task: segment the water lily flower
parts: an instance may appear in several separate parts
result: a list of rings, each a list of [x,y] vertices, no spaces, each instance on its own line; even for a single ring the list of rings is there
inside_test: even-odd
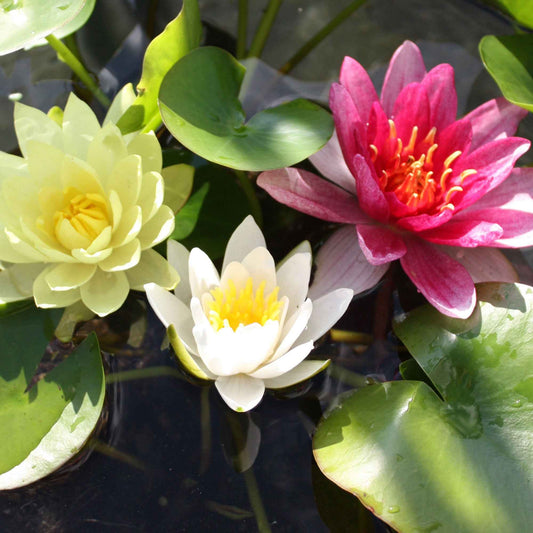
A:
[[[164,189],[161,148],[153,133],[124,136],[113,122],[121,113],[128,100],[128,93],[123,91],[115,101],[102,127],[88,106],[74,95],[70,95],[61,120],[55,120],[41,111],[19,103],[15,103],[15,128],[22,157],[0,153],[0,260],[4,269],[0,276],[0,302],[32,297],[39,307],[67,307],[80,301],[93,312],[102,316],[119,309],[131,289],[143,290],[144,283],[154,280],[168,288],[174,287],[179,279],[175,269],[151,247],[168,237],[174,227],[174,211],[163,203]]]
[[[168,259],[181,275],[182,281],[176,288],[173,294],[152,283],[145,287],[149,303],[168,330],[177,355],[196,376],[213,380],[221,396],[230,407],[237,411],[248,411],[258,404],[267,388],[277,389],[286,387],[309,378],[327,366],[328,361],[303,361],[312,350],[314,341],[326,332],[344,313],[353,295],[352,289],[338,289],[320,296],[313,301],[307,296],[311,269],[311,255],[309,243],[304,242],[289,254],[276,268],[273,258],[267,249],[263,235],[250,215],[239,225],[228,242],[220,275],[207,255],[197,247],[189,253],[184,246],[173,240],[168,240]],[[179,343],[186,347],[185,355]]]
[[[344,238],[350,233],[360,246],[352,246],[333,267],[344,273],[363,256],[379,270],[397,258],[410,279],[433,306],[446,315],[465,318],[471,314],[476,301],[474,281],[516,281],[516,273],[497,248],[533,246],[533,169],[513,169],[516,160],[531,146],[529,140],[512,137],[525,111],[501,99],[488,101],[461,119],[456,120],[457,102],[453,68],[443,63],[427,72],[417,45],[407,41],[393,54],[379,98],[367,73],[357,61],[348,57],[343,62],[339,82],[331,85],[330,104],[336,124],[336,134],[324,149],[310,159],[329,181],[303,170],[289,168],[266,172],[260,175],[258,183],[280,202],[321,219],[352,225],[342,229]]]

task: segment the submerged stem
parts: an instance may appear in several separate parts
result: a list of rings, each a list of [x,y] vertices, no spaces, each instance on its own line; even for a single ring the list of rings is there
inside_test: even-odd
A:
[[[271,531],[270,525],[262,501],[256,479],[252,468],[250,468],[242,474],[245,480],[249,500],[252,507],[258,528],[259,533],[270,533]]]
[[[211,427],[210,414],[209,395],[210,387],[202,387],[201,392],[201,433],[202,437],[201,446],[200,475],[205,473],[209,465],[211,450]]]
[[[238,26],[237,35],[236,58],[239,59],[245,57],[246,51],[247,32],[248,12],[248,0],[238,0]]]
[[[346,369],[333,363],[329,365],[328,371],[330,376],[356,389],[362,388],[368,384],[366,376],[357,373]]]
[[[260,57],[271,30],[273,24],[283,0],[270,0],[263,16],[260,22],[248,53],[248,57]]]
[[[109,107],[110,101],[98,86],[84,66],[65,44],[52,34],[45,37],[49,44],[56,52],[59,59],[66,63],[85,85],[94,95],[97,100],[105,107]]]
[[[240,183],[247,198],[249,203],[251,213],[259,227],[262,227],[263,220],[261,208],[260,204],[251,181],[243,171],[239,170],[233,170],[238,178]]]
[[[179,379],[185,379],[178,369],[167,366],[154,366],[145,368],[122,371],[113,373],[106,376],[106,384],[148,378],[165,376],[172,377]]]
[[[299,63],[323,40],[343,22],[343,21],[368,0],[354,0],[340,12],[325,26],[303,45],[279,70],[283,74],[287,74]]]

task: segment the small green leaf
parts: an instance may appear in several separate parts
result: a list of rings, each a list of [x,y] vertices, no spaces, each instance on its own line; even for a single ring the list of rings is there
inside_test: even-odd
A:
[[[189,199],[187,202],[177,214],[175,220],[175,228],[170,238],[177,240],[181,240],[189,236],[195,228],[205,197],[209,190],[209,183],[204,183]]]
[[[172,67],[161,84],[159,102],[162,118],[170,132],[185,146],[205,159],[231,168],[255,171],[278,168],[295,164],[317,151],[326,143],[333,131],[333,122],[330,114],[320,107],[303,99],[299,99],[259,112],[247,121],[238,96],[246,69],[225,51],[214,47],[202,47],[192,51]]]
[[[511,102],[533,112],[533,34],[519,34],[508,36],[497,36],[489,35],[482,38],[479,45],[480,54],[485,66],[498,85],[504,96]]]
[[[533,0],[485,0],[486,3],[497,6],[512,17],[519,23],[533,29]]]
[[[16,488],[38,480],[57,469],[79,451],[93,430],[102,410],[105,388],[104,376],[100,352],[95,334],[91,334],[71,355],[28,390],[29,385],[49,339],[48,330],[53,329],[56,313],[33,309],[0,319],[0,336],[3,340],[0,357],[0,490]]]
[[[61,32],[60,28],[68,24],[75,19],[79,21],[78,16],[82,17],[86,12],[85,8],[86,0],[3,0],[0,5],[0,55],[7,54],[22,48],[32,46],[49,34],[56,32],[60,35],[67,35]]]
[[[395,327],[395,331],[432,382],[438,394],[422,381],[401,381],[372,385],[359,390],[348,397],[320,423],[314,439],[315,458],[324,474],[344,489],[354,494],[371,510],[398,531],[423,531],[499,533],[503,531],[528,531],[533,520],[532,500],[533,448],[529,445],[533,431],[533,377],[531,361],[533,338],[533,287],[491,283],[478,286],[479,310],[473,318],[465,321],[445,317],[429,306],[416,309]]]
[[[156,37],[149,45],[144,56],[142,76],[136,88],[138,95],[132,106],[119,121],[118,125],[124,135],[142,129],[157,129],[161,123],[157,103],[157,99],[161,83],[165,75],[174,64],[191,50],[199,46],[202,30],[198,6],[198,0],[183,0],[183,6],[178,16],[169,23],[161,34]]]

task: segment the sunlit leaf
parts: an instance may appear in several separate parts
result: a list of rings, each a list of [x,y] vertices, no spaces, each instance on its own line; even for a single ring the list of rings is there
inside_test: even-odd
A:
[[[105,387],[101,356],[96,338],[93,334],[77,348],[69,357],[27,390],[50,338],[58,313],[32,309],[0,318],[0,336],[2,343],[0,358],[0,490],[16,488],[38,480],[54,471],[76,454],[87,440],[99,418],[103,403]]]
[[[185,146],[206,159],[231,168],[256,171],[290,166],[306,158],[322,147],[332,134],[333,122],[330,114],[320,107],[306,100],[299,99],[259,112],[247,121],[238,96],[246,69],[224,50],[213,47],[203,47],[194,50],[178,62],[164,78],[159,95],[161,115],[169,131]]]
[[[509,101],[533,112],[533,34],[518,34],[509,36],[485,36],[480,42],[479,48],[481,57],[488,71],[495,80],[503,94]]]
[[[494,5],[512,17],[521,24],[533,29],[533,0],[485,0],[486,3]]]
[[[169,23],[161,34],[152,40],[147,49],[144,57],[142,75],[141,79],[136,87],[138,95],[132,106],[117,124],[124,135],[144,128],[156,130],[161,123],[157,103],[157,99],[162,79],[172,66],[187,53],[199,45],[202,31],[197,0],[183,0],[183,6],[178,16]]]
[[[84,17],[86,0],[3,0],[0,4],[0,56],[34,44],[49,34],[56,32],[60,35],[67,35],[61,32],[60,28],[68,24],[75,19],[79,22],[78,15]]]
[[[198,220],[205,197],[209,190],[209,183],[204,183],[189,199],[187,202],[177,214],[175,220],[175,228],[170,238],[178,240],[182,240],[190,235],[194,229]]]
[[[399,381],[367,386],[348,397],[320,423],[314,440],[315,458],[324,474],[343,488],[354,494],[377,515],[399,531],[485,532],[528,531],[533,520],[533,490],[531,484],[533,472],[533,369],[531,363],[533,339],[533,288],[521,285],[486,284],[479,287],[480,308],[474,317],[466,321],[445,317],[429,306],[416,309],[395,327],[396,332],[437,389],[439,396],[426,383],[415,381]]]
[[[176,213],[184,205],[191,193],[194,177],[194,168],[190,165],[181,163],[162,168],[162,174],[165,184],[164,203],[170,207]]]

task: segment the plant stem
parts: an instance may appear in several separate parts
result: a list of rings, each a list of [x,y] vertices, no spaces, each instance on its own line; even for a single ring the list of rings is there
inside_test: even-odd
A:
[[[210,414],[209,395],[210,387],[201,387],[201,433],[202,437],[201,446],[200,475],[205,473],[209,465],[211,450],[211,427]]]
[[[367,385],[367,380],[365,376],[346,369],[337,365],[332,363],[329,366],[328,370],[330,375],[336,379],[346,384],[358,389],[363,387]]]
[[[252,468],[250,468],[242,473],[245,480],[249,500],[252,507],[258,528],[259,533],[270,533],[271,531],[270,525],[263,505],[256,479]]]
[[[368,0],[354,0],[308,41],[278,70],[283,74],[287,74],[299,63],[323,40],[345,20],[351,14]]]
[[[260,22],[248,53],[248,57],[260,57],[279,9],[283,0],[270,0],[266,10]]]
[[[262,213],[260,204],[251,181],[248,177],[243,171],[239,170],[234,171],[238,178],[240,183],[247,198],[249,203],[251,213],[259,227],[262,227],[263,221]]]
[[[98,86],[84,66],[76,57],[64,43],[51,34],[45,37],[49,44],[56,52],[59,59],[66,63],[85,85],[94,95],[97,100],[105,107],[109,107],[110,101]]]
[[[184,378],[178,369],[166,366],[154,366],[145,368],[122,371],[113,373],[106,376],[106,384],[110,384],[118,382],[130,381],[132,380],[164,376],[173,377],[184,380]]]
[[[246,51],[247,32],[248,12],[248,0],[238,0],[238,26],[237,35],[236,58],[239,59],[245,57]]]

